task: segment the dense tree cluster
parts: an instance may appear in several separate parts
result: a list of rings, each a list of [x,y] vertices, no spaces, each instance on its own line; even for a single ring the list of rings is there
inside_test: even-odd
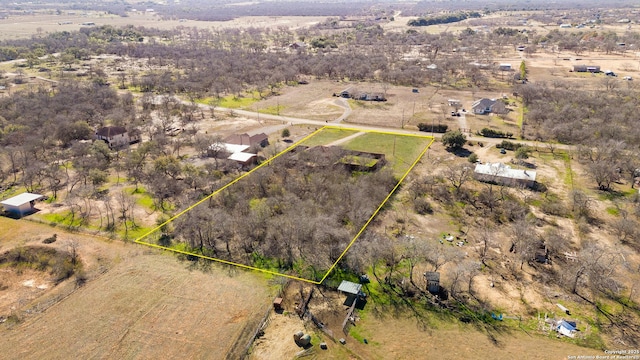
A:
[[[0,118],[2,122],[0,126],[0,142],[5,146],[11,147],[32,146],[36,149],[41,148],[34,155],[45,155],[50,150],[58,145],[66,147],[76,140],[89,140],[93,134],[93,129],[104,125],[108,122],[115,125],[124,125],[131,124],[135,118],[136,109],[130,96],[120,96],[111,88],[97,85],[74,82],[63,82],[51,92],[43,89],[33,91],[23,92],[15,96],[0,98]]]
[[[352,239],[363,226],[396,183],[390,171],[384,168],[371,173],[354,173],[342,163],[348,153],[338,148],[312,148],[305,151],[299,150],[282,156],[243,180],[191,210],[176,221],[175,234],[177,240],[185,242],[192,248],[202,253],[234,261],[252,264],[259,260],[267,259],[280,269],[289,270],[296,268],[300,275],[311,276],[309,270],[321,272],[337,260]]]
[[[637,117],[637,108],[640,104],[634,90],[616,89],[607,92],[601,91],[588,91],[573,88],[569,89],[559,84],[549,84],[540,83],[520,86],[518,91],[528,109],[525,119],[527,130],[527,137],[548,140],[556,140],[563,143],[592,145],[596,143],[611,140],[623,141],[628,144],[637,144],[640,140],[640,132],[634,124]]]
[[[457,22],[465,20],[469,18],[477,18],[481,17],[481,14],[477,12],[464,12],[456,14],[450,14],[432,17],[413,19],[406,23],[410,26],[428,26],[432,25],[445,24]]]

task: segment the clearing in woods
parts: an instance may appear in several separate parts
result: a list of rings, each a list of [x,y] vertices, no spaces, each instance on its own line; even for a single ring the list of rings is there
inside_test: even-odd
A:
[[[429,136],[401,134],[392,132],[386,132],[346,129],[326,126],[309,135],[253,169],[237,178],[179,213],[134,241],[137,243],[174,252],[184,255],[196,257],[253,270],[315,284],[321,284],[363,232],[426,152],[433,142],[433,137]],[[311,279],[302,274],[288,274],[272,270],[219,258],[199,254],[184,247],[166,246],[160,241],[167,226],[179,218],[244,178],[251,176],[263,167],[268,165],[278,158],[300,145],[306,146],[327,145],[338,143],[342,143],[341,139],[345,141],[342,147],[349,150],[385,154],[387,160],[391,165],[395,176],[399,179],[396,184],[376,209],[372,209],[372,214],[366,222],[349,243],[338,258],[320,278]],[[323,141],[316,141],[319,137]]]

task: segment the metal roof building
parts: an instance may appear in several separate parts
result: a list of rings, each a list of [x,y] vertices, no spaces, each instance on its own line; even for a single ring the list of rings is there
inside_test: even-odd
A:
[[[358,295],[359,294],[362,287],[362,285],[360,284],[354,283],[349,281],[343,280],[339,286],[338,291],[354,295]]]
[[[3,206],[6,212],[16,216],[21,217],[25,215],[35,211],[35,201],[36,201],[44,197],[43,195],[26,192],[10,198],[0,202]]]
[[[484,164],[477,164],[474,171],[474,177],[478,180],[488,182],[494,182],[499,184],[512,186],[521,185],[532,187],[535,185],[536,177],[536,171],[513,169],[509,166],[502,163],[486,163]]]

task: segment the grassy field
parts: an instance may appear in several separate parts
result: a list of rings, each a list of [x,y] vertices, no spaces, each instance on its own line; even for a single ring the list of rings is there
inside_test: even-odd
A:
[[[394,172],[398,177],[407,172],[410,167],[422,152],[431,142],[431,138],[416,137],[375,133],[367,133],[354,139],[343,145],[346,149],[358,151],[364,151],[385,154],[388,161],[392,163]]]
[[[324,129],[324,130],[310,138],[304,141],[301,145],[307,146],[311,147],[330,143],[334,141],[342,139],[357,133],[357,131],[353,130],[348,130],[332,128]]]
[[[440,319],[432,319],[429,327],[425,328],[420,325],[410,313],[392,314],[367,314],[357,325],[356,336],[369,341],[367,347],[371,356],[367,359],[415,359],[428,354],[439,359],[470,359],[488,358],[500,360],[505,359],[565,359],[569,356],[588,356],[603,355],[602,351],[582,348],[572,344],[537,336],[529,336],[525,332],[515,329],[507,330],[497,335],[495,343],[484,331],[480,331],[474,326],[452,321],[448,322]]]
[[[240,96],[230,95],[225,97],[221,97],[215,106],[232,109],[245,109],[250,110],[249,107],[253,104],[259,101],[258,94],[245,94],[244,96]],[[214,97],[206,97],[208,98],[197,99],[195,102],[200,104],[211,105],[214,101]]]
[[[4,230],[0,236],[0,244],[4,250],[18,244],[41,244],[41,239],[54,232],[58,234],[58,241],[50,245],[64,249],[71,239],[78,241],[80,254],[88,275],[88,282],[78,289],[71,280],[50,289],[27,303],[19,299],[11,305],[16,307],[21,323],[0,325],[0,353],[3,359],[123,358],[224,358],[241,335],[246,336],[268,308],[274,290],[266,277],[228,267],[179,261],[174,257],[138,246],[106,241],[105,239],[67,233],[59,229],[22,220],[17,221],[0,217],[0,228],[21,231],[10,238]],[[0,296],[7,296],[0,289]],[[29,313],[22,312],[31,308]]]

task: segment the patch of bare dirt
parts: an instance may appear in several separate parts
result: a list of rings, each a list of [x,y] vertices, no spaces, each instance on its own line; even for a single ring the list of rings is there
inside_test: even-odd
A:
[[[272,360],[291,359],[303,349],[297,345],[294,340],[293,335],[299,331],[306,331],[303,321],[296,315],[291,313],[285,314],[277,314],[273,313],[271,317],[269,324],[263,336],[258,339],[254,342],[253,347],[249,359],[254,360]]]
[[[43,295],[51,288],[55,286],[54,282],[44,273],[40,271],[29,269],[17,269],[9,267],[0,269],[0,316],[7,316],[37,298]]]

